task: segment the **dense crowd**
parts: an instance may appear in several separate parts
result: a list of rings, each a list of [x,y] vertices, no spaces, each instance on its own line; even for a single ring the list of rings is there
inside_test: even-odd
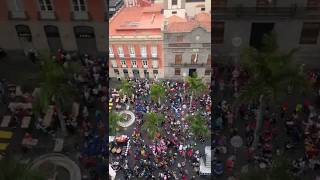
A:
[[[317,170],[320,166],[320,161],[318,160],[319,150],[319,138],[320,118],[318,110],[319,106],[317,105],[320,95],[317,95],[316,101],[312,102],[309,96],[300,98],[295,101],[285,100],[278,106],[269,104],[265,104],[263,108],[263,122],[258,137],[257,147],[253,148],[254,135],[256,127],[258,114],[258,104],[246,102],[241,104],[238,108],[234,108],[233,99],[238,95],[240,87],[246,82],[248,75],[238,66],[231,68],[215,68],[215,83],[214,94],[223,95],[214,102],[214,125],[215,133],[213,142],[214,160],[213,167],[215,176],[235,178],[240,175],[233,171],[236,166],[239,167],[242,172],[247,171],[249,166],[255,166],[263,169],[271,167],[275,160],[284,155],[292,155],[290,161],[290,170],[293,174],[298,176],[309,170]],[[230,139],[236,136],[241,136],[244,142],[243,147],[245,154],[240,154],[234,151],[230,143]],[[311,71],[309,76],[315,90],[318,89],[319,75]],[[236,159],[240,156],[246,157],[246,163]],[[291,95],[291,90],[288,86],[288,95]],[[292,152],[300,151],[299,156]],[[231,92],[227,94],[235,96],[228,97],[226,92]]]
[[[130,80],[134,91],[133,110],[136,116],[136,122],[134,126],[134,130],[131,137],[132,140],[129,151],[127,156],[123,155],[113,154],[111,162],[116,162],[115,164],[121,167],[120,173],[124,173],[126,179],[146,178],[147,179],[188,179],[196,179],[199,175],[199,158],[204,155],[199,148],[198,144],[203,144],[205,140],[202,138],[196,140],[190,129],[190,125],[185,118],[187,114],[199,113],[204,117],[206,126],[210,127],[210,118],[211,101],[209,89],[200,97],[196,100],[192,101],[192,107],[189,108],[190,100],[190,96],[185,92],[188,87],[187,83],[172,81],[159,81],[155,82],[147,80],[138,79]],[[165,117],[161,125],[161,133],[157,135],[155,139],[148,137],[146,130],[140,128],[144,122],[144,114],[149,112],[162,113]],[[161,104],[152,100],[150,96],[150,88],[153,83],[162,83],[165,88],[167,96]]]

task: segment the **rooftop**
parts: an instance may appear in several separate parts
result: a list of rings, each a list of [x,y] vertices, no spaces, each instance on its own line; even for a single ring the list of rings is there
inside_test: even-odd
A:
[[[145,7],[126,7],[119,11],[119,12],[115,17],[110,20],[109,25],[109,36],[126,35],[161,35],[161,27],[163,23],[163,15],[161,14],[161,10],[163,6],[162,4],[152,4],[151,6]]]
[[[210,14],[206,13],[199,13],[201,14],[197,14],[193,19],[185,19],[180,17],[174,16],[169,17],[167,20],[168,24],[167,28],[167,32],[175,33],[176,32],[190,32],[194,29],[198,27],[202,27],[204,29],[208,32],[211,32],[211,18]]]

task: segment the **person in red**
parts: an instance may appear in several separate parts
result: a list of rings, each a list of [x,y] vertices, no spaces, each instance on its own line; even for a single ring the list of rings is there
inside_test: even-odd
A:
[[[58,49],[57,54],[56,60],[58,64],[61,64],[62,58],[61,60],[62,54],[62,50],[60,49]]]
[[[182,179],[182,180],[186,180],[187,179],[185,174],[184,176],[183,174]]]

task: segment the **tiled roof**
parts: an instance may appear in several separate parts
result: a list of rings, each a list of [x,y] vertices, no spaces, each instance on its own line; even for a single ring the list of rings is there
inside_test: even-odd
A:
[[[206,31],[211,32],[211,17],[209,14],[205,13],[199,13],[201,14],[197,14],[194,19],[188,20],[186,20],[182,18],[171,16],[173,17],[168,18],[168,21],[167,32],[172,32],[170,33],[179,32],[191,32],[194,28],[201,27],[205,29]]]
[[[142,35],[146,34],[151,35],[161,35],[161,27],[163,23],[163,15],[161,14],[162,4],[154,4],[148,7],[126,7],[121,10],[109,23],[109,36],[124,35]]]

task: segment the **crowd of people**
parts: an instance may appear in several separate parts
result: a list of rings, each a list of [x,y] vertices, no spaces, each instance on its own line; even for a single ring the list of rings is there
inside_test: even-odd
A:
[[[204,117],[206,126],[210,127],[210,119],[211,101],[209,87],[197,100],[193,100],[190,108],[190,95],[185,91],[188,87],[187,83],[172,81],[152,81],[144,79],[130,79],[134,93],[134,103],[131,110],[135,112],[136,120],[133,132],[130,137],[132,141],[127,155],[123,154],[113,154],[110,162],[116,162],[115,164],[122,167],[117,173],[123,174],[126,179],[146,178],[147,179],[198,179],[199,175],[199,158],[205,155],[202,153],[204,147],[205,139],[200,137],[196,140],[190,128],[190,124],[186,119],[186,115],[199,113]],[[147,112],[154,112],[165,116],[164,120],[159,128],[161,133],[157,134],[155,138],[149,137],[147,131],[141,127],[145,120],[143,117]],[[151,100],[150,93],[150,88],[153,83],[161,83],[165,88],[166,92],[166,96],[160,104]],[[207,145],[210,144],[210,141],[206,141]]]
[[[257,138],[255,136],[258,116],[258,104],[250,103],[243,103],[237,108],[234,107],[233,100],[237,95],[238,91],[248,78],[246,74],[239,66],[215,69],[215,87],[213,91],[218,101],[213,103],[214,109],[213,113],[214,121],[213,126],[215,130],[213,143],[214,159],[213,165],[214,169],[214,175],[218,177],[228,177],[236,179],[240,173],[233,171],[236,165],[238,170],[247,171],[249,166],[255,166],[263,169],[270,168],[277,159],[285,154],[288,155],[293,154],[292,159],[290,159],[290,169],[293,174],[298,176],[311,169],[314,170],[319,168],[320,163],[318,159],[319,151],[319,137],[320,119],[317,102],[320,95],[313,102],[307,97],[298,98],[294,101],[287,100],[278,106],[268,104],[264,104],[263,110],[262,123]],[[230,143],[230,139],[236,136],[241,136],[244,142],[242,147],[245,151],[245,155],[235,151]],[[310,80],[313,84],[316,91],[318,80],[318,74],[310,71]],[[245,157],[247,161],[242,162],[236,158],[240,156]],[[299,156],[294,155],[293,150],[300,151]],[[288,87],[288,97],[292,91]],[[230,92],[230,97],[226,96],[226,91]],[[253,144],[255,138],[257,139],[257,145]]]

